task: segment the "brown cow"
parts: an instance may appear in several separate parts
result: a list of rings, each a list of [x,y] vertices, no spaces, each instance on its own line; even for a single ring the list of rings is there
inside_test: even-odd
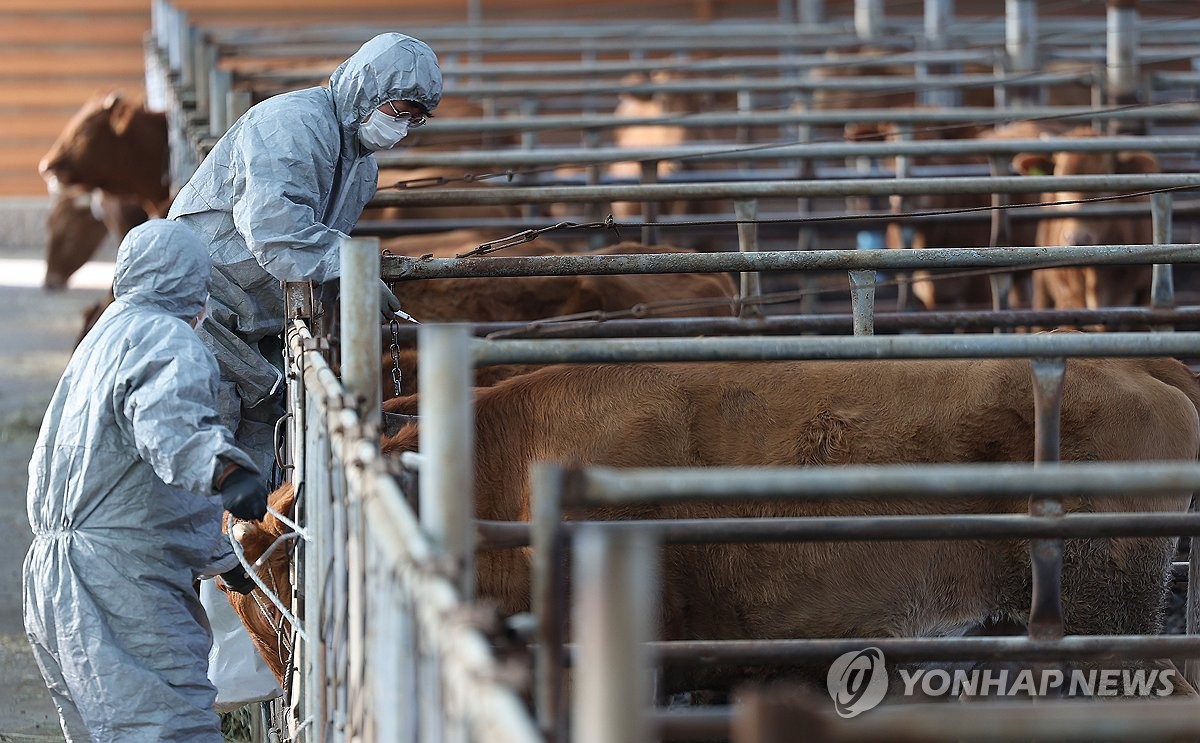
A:
[[[43,287],[50,290],[57,290],[65,287],[69,279],[80,267],[94,256],[106,235],[111,234],[118,243],[131,228],[147,220],[147,214],[136,202],[111,196],[100,190],[90,191],[78,188],[64,188],[52,193],[50,210],[47,216],[47,235],[46,274]]]
[[[597,312],[620,312],[667,302],[652,314],[657,317],[730,316],[737,288],[730,276],[724,273],[704,274],[686,274],[517,277],[485,279],[437,279],[396,283],[394,287],[405,311],[421,322],[469,322],[532,321]],[[680,253],[693,251],[668,245],[646,245],[628,241],[596,251],[595,255],[624,255],[644,253]],[[417,350],[403,347],[399,355],[403,394],[415,393],[417,388]],[[524,365],[479,370],[476,384],[487,385],[530,369]],[[549,255],[562,253],[556,246],[528,243],[505,253],[517,255]],[[383,354],[383,386],[385,398],[395,395],[392,373],[393,363],[390,353]]]
[[[1151,271],[1149,266],[1124,267],[1069,267],[1037,270],[1033,272],[1034,290],[1032,301],[1034,309],[1055,308],[1062,309],[1144,305],[1150,303]],[[1036,241],[1037,246],[1074,246],[1120,244],[1146,244],[1152,242],[1151,220],[1147,217],[1126,217],[1104,218],[1075,216],[1041,220],[1037,230]],[[1114,153],[1028,153],[1017,155],[1013,161],[1014,168],[1024,175],[1051,174],[1056,176],[1149,173],[1159,172],[1158,160],[1146,150]],[[1101,194],[1071,192],[1044,193],[1043,200],[1050,202],[1092,198]],[[1076,138],[1100,136],[1099,132],[1087,127],[1069,131],[1067,137]],[[1058,208],[1068,211],[1078,210],[1080,205],[1066,205]]]
[[[917,248],[985,247],[994,244],[1000,246],[1033,246],[1037,227],[1033,222],[1013,220],[1009,235],[992,235],[992,225],[989,221],[937,223],[918,220],[908,225],[889,223],[886,235],[887,248]],[[927,310],[986,305],[992,304],[992,291],[989,279],[983,275],[944,278],[931,271],[914,271],[912,287],[913,294]],[[915,139],[970,139],[993,140],[1034,139],[1059,131],[1053,124],[1041,122],[1018,122],[988,129],[967,126],[944,129],[917,129]],[[935,211],[986,207],[992,203],[988,194],[969,194],[947,195],[933,194],[905,198],[892,197],[892,207],[897,210],[903,204],[903,211]],[[987,164],[987,156],[937,156],[912,159],[913,165]],[[1036,203],[1039,197],[1034,194],[1011,194],[1007,203],[1016,205]],[[1027,305],[1029,297],[1009,294],[1010,306]],[[889,140],[896,140],[896,127],[888,125],[881,127]]]
[[[1033,454],[1033,395],[1028,361],[998,360],[729,363],[550,367],[476,391],[476,516],[482,520],[530,520],[529,465],[537,459],[627,467],[994,462],[1029,462]],[[1019,540],[974,540],[817,543],[682,545],[664,547],[663,637],[667,639],[757,639],[823,637],[909,637],[954,635],[994,620],[1027,621],[1031,590],[1028,544]],[[1062,406],[1061,454],[1063,461],[1194,461],[1200,451],[1200,383],[1184,365],[1170,358],[1069,360]],[[1155,633],[1160,629],[1165,579],[1174,547],[1170,538],[1066,540],[1063,564],[1063,607],[1067,634]],[[679,503],[647,508],[598,509],[588,515],[596,519],[778,517],[1026,512],[1027,504],[1014,499],[865,500]],[[529,549],[481,552],[477,557],[477,591],[510,613],[530,610]],[[1170,512],[1186,509],[1190,493],[1066,501],[1067,510]],[[416,450],[419,432],[414,423],[384,443],[387,452]],[[280,558],[272,569],[280,581],[286,562]],[[696,688],[675,678],[666,688]],[[273,652],[274,637],[259,646]]]
[[[114,92],[92,97],[72,118],[39,164],[39,171],[48,181],[55,180],[66,186],[81,186],[88,189],[102,189],[110,194],[138,201],[149,215],[165,217],[171,199],[166,114],[147,110],[143,105]]]

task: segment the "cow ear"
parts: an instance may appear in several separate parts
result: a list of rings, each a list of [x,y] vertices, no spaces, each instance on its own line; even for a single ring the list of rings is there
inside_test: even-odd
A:
[[[1160,168],[1157,158],[1151,153],[1147,151],[1131,151],[1118,153],[1116,160],[1116,173],[1137,174],[1159,173]]]
[[[1012,165],[1014,170],[1021,175],[1047,175],[1053,173],[1054,165],[1052,156],[1042,153],[1021,153],[1013,157]]]
[[[109,109],[109,119],[112,130],[116,135],[120,136],[124,134],[128,128],[136,112],[136,107],[121,100],[121,104]]]
[[[122,99],[121,91],[114,90],[108,94],[103,103],[103,109],[107,111],[112,109],[120,103]]]

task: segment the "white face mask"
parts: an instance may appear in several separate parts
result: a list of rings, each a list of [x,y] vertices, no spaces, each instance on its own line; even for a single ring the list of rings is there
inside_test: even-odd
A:
[[[363,145],[373,151],[385,150],[396,146],[408,133],[409,121],[407,117],[398,120],[391,116],[384,114],[374,115],[379,112],[374,112],[360,125],[358,136]]]

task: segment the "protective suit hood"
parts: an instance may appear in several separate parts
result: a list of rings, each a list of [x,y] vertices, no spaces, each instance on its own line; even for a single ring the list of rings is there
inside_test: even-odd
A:
[[[379,35],[370,40],[336,69],[330,77],[330,87],[339,121],[344,131],[352,137],[356,135],[359,124],[370,112],[389,100],[405,100],[417,102],[431,113],[441,100],[442,78],[435,53],[427,44],[410,36],[393,32]]]
[[[114,295],[118,301],[134,305],[150,305],[181,319],[190,320],[203,311],[211,272],[211,261],[207,249],[193,229],[182,223],[170,220],[152,220],[132,229],[119,246],[115,264]]]

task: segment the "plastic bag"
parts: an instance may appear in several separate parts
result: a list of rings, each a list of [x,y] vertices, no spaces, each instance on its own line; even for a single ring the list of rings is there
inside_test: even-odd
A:
[[[248,633],[223,592],[218,589],[213,580],[202,580],[200,598],[211,625],[213,641],[209,656],[209,679],[217,689],[216,712],[228,712],[251,703],[268,700],[281,695],[282,691],[276,680],[250,639]]]

